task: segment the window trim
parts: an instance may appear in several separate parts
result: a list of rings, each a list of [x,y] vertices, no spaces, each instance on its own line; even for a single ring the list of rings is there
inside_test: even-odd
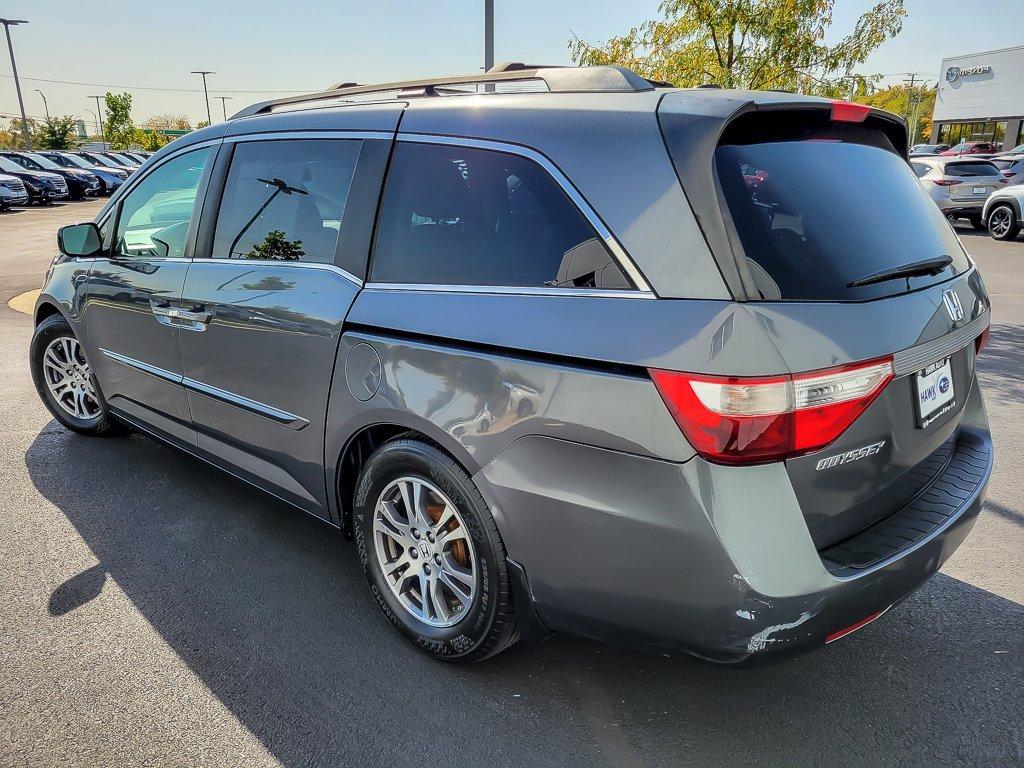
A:
[[[201,216],[213,169],[217,162],[222,143],[220,138],[184,147],[179,151],[169,155],[161,162],[155,165],[133,182],[129,188],[127,182],[119,189],[121,193],[107,215],[96,224],[100,228],[112,218],[109,243],[103,243],[104,251],[102,258],[112,261],[132,261],[138,258],[114,253],[117,241],[117,235],[125,199],[130,195],[157,170],[187,154],[200,150],[211,150],[203,169],[197,187],[182,257],[155,257],[149,258],[137,257],[144,261],[166,260],[174,262],[191,261],[194,254]]]
[[[647,281],[625,250],[580,192],[553,162],[540,152],[522,145],[498,141],[424,133],[400,132],[395,137],[396,144],[432,144],[494,151],[521,157],[534,162],[552,179],[591,226],[607,248],[618,266],[632,281],[636,288],[615,290],[534,286],[497,286],[470,284],[466,285],[415,284],[367,282],[366,287],[404,291],[415,290],[438,292],[515,294],[647,298],[655,298],[655,294]],[[371,254],[368,276],[372,277],[373,254]]]

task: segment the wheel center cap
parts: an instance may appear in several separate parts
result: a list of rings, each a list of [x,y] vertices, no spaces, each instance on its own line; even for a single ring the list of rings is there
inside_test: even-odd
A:
[[[421,541],[419,545],[420,553],[425,559],[430,557],[431,553],[431,548],[427,541]]]

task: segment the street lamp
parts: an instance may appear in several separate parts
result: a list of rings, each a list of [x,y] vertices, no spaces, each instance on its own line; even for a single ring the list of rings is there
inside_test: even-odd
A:
[[[50,114],[48,110],[48,104],[44,93],[40,89],[36,89],[36,92],[39,93],[44,103],[44,109],[47,120],[51,119],[50,118]]]
[[[0,24],[4,25],[7,42],[9,50],[13,74],[22,120],[22,132],[25,149],[31,149],[31,141],[28,128],[28,123],[17,71],[10,31],[10,27],[28,23],[26,20],[20,20],[0,18]]]
[[[227,121],[226,110],[226,101],[232,99],[233,97],[218,96],[217,98],[222,101],[222,109],[223,117],[224,121]]]
[[[208,123],[212,124],[212,119],[207,88],[206,75],[215,74],[215,72],[209,71],[192,71],[191,74],[198,74],[202,76],[204,94],[208,118]]]
[[[97,112],[101,140],[104,145],[106,149],[105,130],[103,123],[103,115],[100,103],[101,96],[93,95],[88,97],[96,100]]]

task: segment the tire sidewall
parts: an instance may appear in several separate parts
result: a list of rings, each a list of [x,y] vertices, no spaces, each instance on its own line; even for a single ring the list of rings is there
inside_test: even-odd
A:
[[[428,445],[411,440],[398,440],[383,446],[370,458],[361,474],[355,496],[353,528],[360,564],[369,583],[373,597],[389,621],[405,638],[436,658],[455,660],[471,655],[487,641],[499,606],[503,578],[507,581],[507,574],[498,564],[504,553],[500,540],[494,542],[484,521],[490,514],[468,476],[441,452]],[[373,533],[374,511],[377,500],[388,484],[402,476],[417,476],[429,481],[445,494],[458,509],[472,542],[478,572],[477,593],[464,618],[450,628],[433,627],[417,620],[402,606],[385,581],[377,560],[376,539]]]
[[[988,233],[993,239],[1002,240],[1011,240],[1015,238],[1019,232],[1019,222],[1017,219],[1016,213],[1012,206],[1008,205],[998,205],[989,213],[988,222]],[[991,228],[992,214],[1001,209],[1006,209],[1010,216],[1011,225],[1004,235],[998,236],[992,232]]]
[[[100,414],[92,419],[79,419],[64,411],[55,400],[46,384],[42,361],[46,349],[53,340],[60,337],[70,337],[81,343],[68,322],[62,316],[54,315],[45,320],[36,328],[30,347],[30,365],[33,382],[39,396],[55,419],[68,429],[85,434],[97,434],[105,430],[110,424],[109,409],[93,373],[91,377],[97,400],[100,407]]]

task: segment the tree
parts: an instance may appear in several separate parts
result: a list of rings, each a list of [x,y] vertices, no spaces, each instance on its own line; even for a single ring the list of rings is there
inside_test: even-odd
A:
[[[0,128],[0,147],[14,149],[24,149],[24,140],[22,132],[22,122],[20,118],[10,118],[7,128]],[[36,130],[36,121],[32,119],[28,119],[28,125],[30,136],[30,141]]]
[[[858,97],[858,101],[898,114],[908,121],[908,130],[912,143],[930,140],[933,114],[936,96],[936,87],[920,86],[898,85]]]
[[[132,97],[130,93],[115,94],[108,91],[105,96],[107,118],[104,123],[104,131],[106,139],[112,149],[127,149],[136,144],[137,133],[131,118],[131,107]]]
[[[202,121],[198,122],[196,127],[197,129],[201,129],[207,127],[212,124],[208,121]]]
[[[267,233],[263,242],[255,244],[245,258],[250,259],[299,260],[305,255],[301,240],[288,241],[285,237],[285,232],[280,230],[272,230]]]
[[[75,130],[75,119],[69,115],[48,117],[37,127],[33,137],[33,145],[38,148],[46,149],[63,150],[71,149],[74,145],[73,135]]]
[[[141,124],[141,128],[160,130],[191,130],[192,128],[189,118],[184,115],[163,114],[161,115],[155,115],[149,118]]]
[[[905,15],[904,0],[883,0],[860,17],[851,32],[834,44],[823,42],[832,24],[833,0],[663,0],[658,9],[665,18],[646,22],[596,48],[575,36],[568,43],[575,62],[588,65],[615,64],[625,66],[648,78],[670,82],[682,87],[713,83],[727,88],[778,89],[847,98],[855,87],[879,78],[853,73],[880,44],[899,33]]]

